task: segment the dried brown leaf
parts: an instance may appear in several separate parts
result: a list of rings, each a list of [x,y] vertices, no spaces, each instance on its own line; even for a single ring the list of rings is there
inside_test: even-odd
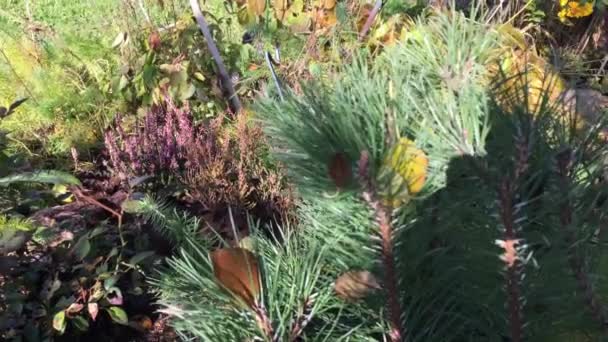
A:
[[[338,297],[344,300],[350,301],[359,300],[365,297],[372,291],[381,288],[381,287],[375,276],[370,271],[350,271],[343,274],[336,279],[334,286],[335,291]]]

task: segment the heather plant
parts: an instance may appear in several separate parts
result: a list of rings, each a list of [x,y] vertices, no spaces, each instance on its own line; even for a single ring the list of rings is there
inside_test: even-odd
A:
[[[184,172],[190,166],[186,154],[193,146],[195,135],[193,128],[192,118],[187,107],[180,109],[175,106],[172,100],[168,99],[163,103],[152,106],[143,119],[135,123],[131,129],[128,125],[128,121],[120,115],[116,115],[114,128],[106,131],[104,135],[104,140],[114,172],[123,180],[137,176],[152,175],[158,175],[162,177],[167,177],[173,173]]]
[[[205,122],[194,122],[192,113],[187,104],[178,108],[170,97],[166,97],[160,104],[152,106],[143,118],[130,123],[126,119],[118,115],[114,128],[105,132],[105,143],[113,172],[125,182],[141,177],[155,177],[159,187],[174,185],[183,190],[183,195],[179,197],[181,201],[195,204],[206,212],[224,211],[229,205],[236,210],[253,209],[267,219],[278,213],[286,213],[292,205],[289,194],[281,176],[280,170],[273,166],[264,158],[266,147],[261,129],[250,121],[245,114],[236,117],[231,124],[225,116],[219,116]]]

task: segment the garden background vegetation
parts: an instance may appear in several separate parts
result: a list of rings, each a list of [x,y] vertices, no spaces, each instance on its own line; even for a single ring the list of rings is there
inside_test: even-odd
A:
[[[272,0],[102,0],[98,1],[0,0],[0,339],[15,341],[170,341],[194,339],[204,341],[600,341],[608,338],[606,267],[606,111],[608,107],[608,14],[605,0],[454,1]]]

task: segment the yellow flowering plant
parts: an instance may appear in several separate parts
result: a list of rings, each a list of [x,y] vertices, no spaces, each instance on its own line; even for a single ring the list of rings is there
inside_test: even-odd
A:
[[[561,22],[568,25],[572,24],[569,19],[572,18],[581,18],[589,16],[593,13],[594,10],[595,0],[560,0],[559,6],[558,17]]]

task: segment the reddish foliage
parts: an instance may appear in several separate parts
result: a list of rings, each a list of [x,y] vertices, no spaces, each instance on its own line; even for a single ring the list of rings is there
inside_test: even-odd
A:
[[[205,123],[195,123],[189,107],[177,108],[169,98],[165,102],[151,108],[143,119],[138,122],[130,130],[126,119],[121,117],[117,118],[114,130],[106,131],[105,142],[113,172],[124,182],[134,177],[152,175],[164,180],[171,179],[187,189],[186,195],[182,199],[190,203],[196,203],[206,212],[216,213],[230,207],[237,211],[247,209],[259,218],[270,219],[274,216],[282,216],[292,208],[292,198],[282,179],[280,170],[268,165],[264,159],[266,151],[265,141],[261,128],[251,123],[245,114],[238,115],[232,123],[225,124],[226,116],[219,116]]]

